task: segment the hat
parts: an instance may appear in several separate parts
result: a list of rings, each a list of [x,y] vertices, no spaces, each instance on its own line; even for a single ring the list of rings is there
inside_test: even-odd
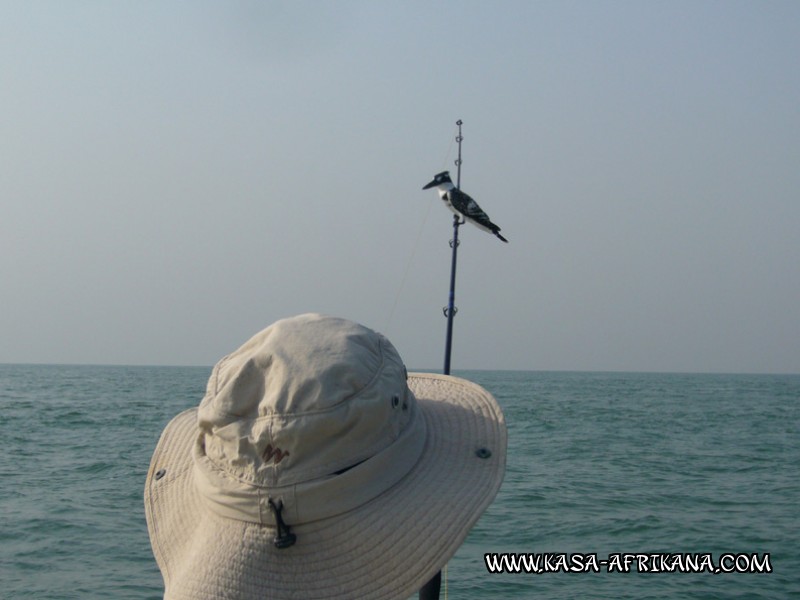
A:
[[[480,386],[457,377],[407,372],[399,354],[384,336],[350,321],[313,313],[277,321],[215,365],[199,407],[180,413],[166,426],[153,455],[145,484],[145,511],[153,552],[164,579],[165,599],[406,598],[416,592],[448,562],[499,489],[504,475],[507,437],[503,415],[494,398]]]

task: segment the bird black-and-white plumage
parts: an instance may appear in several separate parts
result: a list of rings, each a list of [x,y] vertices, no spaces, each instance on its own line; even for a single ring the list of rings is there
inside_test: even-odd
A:
[[[500,228],[490,220],[488,216],[469,195],[456,188],[451,179],[448,170],[435,175],[433,180],[423,187],[423,190],[436,187],[441,198],[452,212],[470,222],[480,229],[493,234],[505,243],[509,241],[499,233]]]

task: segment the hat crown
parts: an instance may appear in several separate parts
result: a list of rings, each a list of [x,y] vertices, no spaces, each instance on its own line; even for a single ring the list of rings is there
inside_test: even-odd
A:
[[[414,398],[408,390],[406,370],[396,350],[386,338],[368,328],[346,320],[314,314],[307,314],[279,321],[255,335],[239,349],[221,360],[215,367],[198,412],[198,420],[206,457],[220,470],[239,481],[260,487],[280,487],[309,481],[347,469],[379,452],[394,442],[408,423]]]

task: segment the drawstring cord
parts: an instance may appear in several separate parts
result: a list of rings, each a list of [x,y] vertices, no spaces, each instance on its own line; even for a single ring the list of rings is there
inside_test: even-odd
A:
[[[275,546],[280,549],[288,548],[296,542],[296,535],[291,532],[290,528],[283,520],[281,514],[283,507],[283,503],[281,500],[279,505],[276,505],[271,498],[268,501],[269,505],[273,512],[275,518],[277,529],[277,534],[273,541]]]

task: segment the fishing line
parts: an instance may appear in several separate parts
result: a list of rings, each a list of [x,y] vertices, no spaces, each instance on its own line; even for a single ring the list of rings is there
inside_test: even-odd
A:
[[[450,143],[447,151],[441,163],[440,169],[443,170],[453,150],[453,146],[456,141],[457,137],[456,135],[450,135]],[[458,134],[458,127],[454,128],[454,133]]]
[[[436,198],[434,196],[429,203],[424,217],[419,228],[411,253],[407,261],[405,268],[397,293],[386,321],[385,331],[387,331],[394,314],[396,308],[415,256],[433,204]]]

